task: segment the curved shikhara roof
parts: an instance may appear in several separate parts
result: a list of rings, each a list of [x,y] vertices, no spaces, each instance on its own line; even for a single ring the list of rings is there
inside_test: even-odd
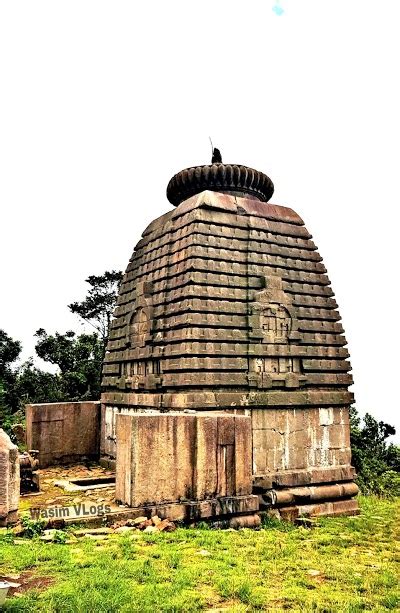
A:
[[[352,382],[345,339],[335,299],[322,260],[301,218],[290,209],[248,198],[207,191],[191,198],[149,225],[135,249],[124,276],[112,325],[103,368],[103,402],[113,405],[161,409],[204,409],[255,406],[345,406],[351,404],[352,396],[346,389]]]

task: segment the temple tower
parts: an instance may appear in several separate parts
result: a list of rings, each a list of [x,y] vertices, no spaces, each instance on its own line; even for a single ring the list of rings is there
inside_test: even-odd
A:
[[[217,412],[251,415],[253,490],[265,504],[289,510],[300,505],[317,505],[321,514],[356,512],[354,473],[351,463],[349,428],[349,407],[354,397],[347,389],[351,382],[349,356],[337,306],[326,269],[314,243],[300,216],[291,209],[268,203],[274,191],[273,182],[263,173],[247,167],[219,162],[186,169],[172,177],[167,189],[168,200],[176,207],[150,224],[135,248],[122,282],[104,363],[102,405],[102,460],[112,461],[115,457],[115,416],[119,413]]]

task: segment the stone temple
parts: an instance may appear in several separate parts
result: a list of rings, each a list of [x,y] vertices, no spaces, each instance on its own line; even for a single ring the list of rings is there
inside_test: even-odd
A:
[[[131,506],[174,499],[206,499],[214,496],[235,495],[256,499],[262,508],[275,509],[279,515],[356,513],[358,509],[350,449],[349,408],[352,401],[349,355],[334,295],[323,261],[301,217],[291,209],[269,203],[275,187],[265,174],[246,166],[219,162],[185,169],[170,179],[166,194],[174,208],[150,224],[133,252],[122,282],[104,362],[101,419],[100,454],[102,463],[117,467],[117,497]],[[156,449],[160,452],[158,478],[150,484],[139,475],[141,465],[151,463]]]

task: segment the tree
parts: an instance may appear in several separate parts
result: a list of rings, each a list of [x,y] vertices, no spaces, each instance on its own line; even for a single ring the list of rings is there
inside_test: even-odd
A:
[[[123,275],[122,271],[107,271],[100,276],[92,275],[85,280],[90,286],[87,296],[82,302],[74,302],[67,306],[72,313],[79,315],[85,321],[94,327],[99,334],[105,347],[107,341],[110,324],[112,316],[116,303],[118,291]]]
[[[17,370],[14,363],[19,357],[21,350],[21,343],[12,339],[4,330],[0,329],[0,378],[1,400],[3,412],[7,410],[11,414],[19,409],[19,400],[16,388],[17,380]]]
[[[55,374],[41,370],[34,366],[32,358],[22,364],[19,370],[16,389],[20,402],[22,406],[29,403],[61,402],[65,400],[62,387],[62,381],[60,376],[57,372]]]
[[[61,334],[57,332],[53,335],[49,335],[44,329],[39,329],[35,335],[38,340],[35,346],[36,354],[46,361],[58,366],[60,370],[60,391],[63,401],[69,401],[89,399],[98,399],[100,395],[100,383],[103,349],[103,343],[96,333],[77,335],[71,331]]]
[[[21,351],[21,343],[12,339],[4,330],[0,329],[0,377],[3,377],[10,365],[17,360]]]
[[[363,492],[370,493],[400,495],[400,448],[392,443],[388,443],[388,438],[397,432],[394,427],[382,421],[378,421],[371,415],[367,413],[362,422],[355,408],[353,406],[350,411],[350,422],[352,457],[352,462],[357,472],[357,480]]]
[[[12,423],[23,418],[22,410],[26,403],[36,403],[72,401],[89,399],[96,400],[100,398],[101,370],[111,319],[116,303],[118,291],[123,276],[121,271],[112,270],[98,276],[92,275],[86,279],[90,287],[86,298],[81,302],[75,302],[69,305],[70,311],[78,315],[96,329],[95,333],[77,335],[73,332],[49,334],[42,328],[36,332],[37,342],[35,347],[37,355],[44,360],[58,367],[59,372],[55,373],[46,372],[34,366],[32,358],[17,368],[15,363],[21,353],[21,343],[12,339],[4,330],[0,330],[0,425],[10,430]]]
[[[11,435],[11,426],[23,417],[19,412],[21,405],[18,389],[18,368],[14,363],[19,357],[21,350],[21,343],[12,339],[4,330],[0,330],[0,426]]]

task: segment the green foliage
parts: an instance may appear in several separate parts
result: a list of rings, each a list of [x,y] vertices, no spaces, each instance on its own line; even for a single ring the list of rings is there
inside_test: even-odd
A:
[[[19,402],[18,393],[16,388],[17,380],[17,369],[14,363],[18,358],[21,351],[21,343],[12,339],[5,331],[0,329],[0,408],[11,414],[19,409]]]
[[[34,366],[32,359],[28,359],[20,368],[18,372],[17,387],[18,396],[21,404],[32,403],[59,402],[63,400],[63,395],[61,386],[60,375],[44,371]]]
[[[0,532],[0,547],[2,543],[7,544],[14,544],[15,535],[14,534],[12,530],[8,529],[4,532]]]
[[[49,335],[44,329],[39,329],[36,333],[38,341],[35,347],[37,355],[43,359],[59,367],[60,373],[58,378],[59,388],[55,392],[59,393],[64,401],[71,400],[98,399],[100,395],[100,381],[103,350],[102,342],[96,333],[76,336],[74,332],[69,331],[64,334]]]
[[[382,496],[392,496],[390,497],[400,496],[400,472],[393,470],[387,470],[383,472],[378,481],[378,485],[379,489],[377,493]]]
[[[105,345],[113,312],[115,308],[118,291],[123,275],[121,271],[107,271],[102,275],[98,276],[94,275],[89,276],[86,281],[90,286],[87,296],[82,302],[75,302],[68,305],[71,312],[78,315],[85,321],[94,327]]]
[[[53,543],[64,544],[65,544],[68,538],[68,534],[65,532],[61,530],[56,530],[53,536]]]
[[[12,339],[6,334],[4,330],[0,330],[0,377],[3,378],[7,372],[11,364],[17,360],[21,351],[21,343]]]
[[[14,363],[18,358],[21,350],[21,346],[20,342],[14,340],[2,330],[0,328],[0,426],[10,434],[12,425],[21,419],[21,414],[18,412],[21,407],[18,386],[18,369]]]
[[[100,396],[101,371],[103,351],[103,343],[96,333],[76,335],[73,331],[62,334],[49,335],[45,330],[41,329],[36,332],[37,339],[36,352],[39,357],[52,364],[58,366],[60,372],[54,373],[46,372],[36,367],[31,359],[20,366],[16,367],[3,359],[0,368],[1,372],[0,381],[0,425],[12,437],[12,424],[23,422],[24,418],[24,406],[28,403],[40,403],[85,400],[97,400]],[[21,346],[0,330],[0,344],[16,348]],[[6,351],[2,352],[0,347],[0,354],[8,359],[14,359],[18,354],[16,350],[11,353],[6,346]]]
[[[392,443],[388,443],[387,439],[396,432],[394,427],[382,421],[377,421],[374,417],[367,413],[362,422],[355,408],[351,408],[350,415],[352,462],[358,474],[357,482],[363,492],[369,494],[373,493],[382,496],[400,496],[400,448]]]
[[[200,521],[196,524],[196,528],[202,530],[209,530],[211,529],[210,524],[204,521]]]
[[[32,519],[28,516],[24,516],[21,520],[22,525],[24,530],[24,536],[29,538],[33,538],[39,536],[43,533],[47,523],[45,519]]]

